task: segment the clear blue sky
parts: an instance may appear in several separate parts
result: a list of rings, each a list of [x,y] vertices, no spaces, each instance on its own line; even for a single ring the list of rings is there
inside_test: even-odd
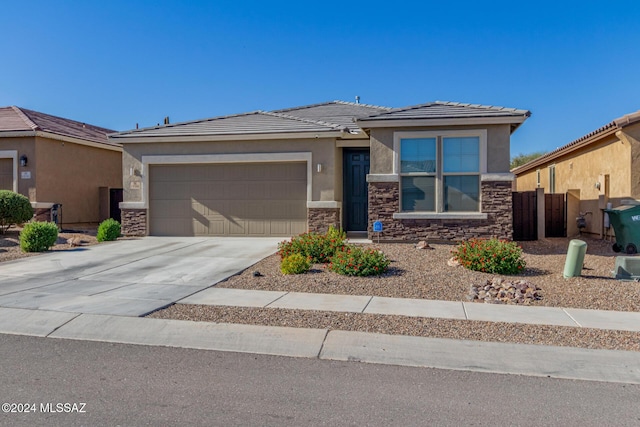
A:
[[[335,100],[353,101],[357,94],[364,103],[398,107],[438,100],[477,103],[529,109],[533,116],[512,136],[512,155],[557,148],[623,115],[640,110],[640,2],[532,1],[301,1],[8,1],[1,2],[0,15],[2,66],[0,70],[0,104],[24,107],[118,130],[155,125],[168,115],[175,122],[257,110],[268,110]]]

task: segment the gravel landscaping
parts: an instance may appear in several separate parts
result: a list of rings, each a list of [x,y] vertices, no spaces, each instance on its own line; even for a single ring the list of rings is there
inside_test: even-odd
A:
[[[261,308],[228,307],[178,304],[154,313],[149,317],[225,323],[237,323],[344,330],[444,338],[566,346],[590,348],[640,351],[640,333],[569,327],[423,318],[383,315]],[[279,270],[279,257],[274,254],[241,273],[217,285],[226,288],[379,296],[460,301],[466,301],[473,285],[492,282],[496,275],[470,271],[462,267],[448,265],[453,245],[431,243],[432,249],[418,249],[412,244],[373,244],[392,259],[388,273],[378,277],[345,277],[329,271],[322,265],[315,265],[308,274],[284,276]],[[505,282],[523,280],[539,289],[540,298],[529,299],[529,305],[629,311],[640,311],[640,283],[614,280],[611,275],[615,262],[615,255],[611,249],[611,242],[584,238],[588,245],[582,276],[565,280],[562,275],[569,239],[550,239],[532,242],[520,242],[527,265],[523,274],[516,276],[502,276]]]
[[[21,229],[13,227],[4,234],[0,234],[0,262],[14,260],[27,257],[39,255],[41,253],[26,253],[21,250],[19,240],[19,236]],[[96,229],[89,230],[81,230],[70,232],[62,232],[58,234],[58,238],[55,245],[49,251],[62,251],[72,249],[79,246],[86,246],[98,243],[96,239]]]
[[[429,243],[433,249],[418,249],[412,244],[374,244],[392,260],[388,273],[381,276],[367,277],[347,277],[328,271],[324,265],[315,265],[309,273],[301,275],[283,275],[279,269],[280,258],[276,255],[266,258],[245,271],[217,285],[219,287],[244,289],[360,295],[457,301],[465,301],[473,284],[485,284],[496,275],[471,271],[459,266],[447,265],[454,245]],[[584,238],[588,245],[582,277],[566,279],[562,276],[569,239],[557,238],[540,241],[520,242],[527,266],[523,274],[516,276],[502,276],[506,281],[524,279],[538,287],[542,298],[529,302],[533,306],[548,306],[627,311],[640,311],[640,283],[619,281],[612,278],[611,273],[615,264],[615,256],[608,241]],[[256,278],[253,272],[258,272],[262,275]]]

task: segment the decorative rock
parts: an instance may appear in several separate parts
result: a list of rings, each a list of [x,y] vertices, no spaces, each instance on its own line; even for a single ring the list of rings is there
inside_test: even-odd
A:
[[[454,256],[447,261],[448,266],[456,267],[460,265],[459,261],[456,260]]]
[[[495,304],[510,304],[531,305],[531,303],[543,298],[540,287],[532,283],[522,279],[513,281],[497,277],[483,283],[471,285],[467,297],[468,301],[476,301]]]
[[[83,242],[81,238],[77,236],[75,236],[67,240],[67,244],[68,243],[70,247],[76,247],[81,246]]]
[[[416,245],[416,249],[435,249],[429,245],[426,241],[421,241]]]

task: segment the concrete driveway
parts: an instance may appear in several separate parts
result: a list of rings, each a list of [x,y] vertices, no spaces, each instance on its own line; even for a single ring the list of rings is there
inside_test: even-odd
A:
[[[141,316],[211,286],[220,281],[245,269],[277,250],[277,244],[283,238],[242,238],[147,237],[137,240],[125,240],[78,248],[69,251],[48,253],[37,256],[0,264],[0,307],[39,309],[62,312]]]

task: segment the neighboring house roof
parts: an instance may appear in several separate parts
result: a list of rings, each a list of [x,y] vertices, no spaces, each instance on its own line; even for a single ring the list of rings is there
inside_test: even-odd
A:
[[[351,131],[360,131],[359,127],[354,123],[354,119],[366,117],[372,115],[393,110],[392,108],[356,103],[340,101],[322,103],[285,109],[275,110],[274,113],[284,113],[293,116],[326,122],[334,123],[347,128]]]
[[[114,146],[120,146],[108,140],[107,135],[116,131],[104,128],[80,122],[55,116],[31,110],[14,106],[0,107],[0,137],[17,133],[32,132],[35,136],[37,132],[71,138],[75,138],[87,141]]]
[[[583,147],[617,132],[627,126],[640,122],[640,110],[633,113],[628,114],[616,119],[601,127],[571,142],[533,160],[512,170],[513,174],[521,174],[548,162],[558,158],[570,152]]]
[[[356,123],[361,123],[361,127],[380,127],[392,125],[397,125],[397,122],[410,121],[420,124],[429,125],[431,121],[435,124],[458,123],[464,121],[471,123],[509,123],[513,125],[512,132],[532,114],[527,110],[485,105],[440,101],[430,103],[400,108],[358,119]]]
[[[127,131],[111,135],[112,138],[144,137],[168,137],[217,136],[247,135],[266,134],[281,134],[307,132],[315,133],[332,132],[343,132],[344,128],[336,124],[296,117],[284,114],[260,111],[246,113],[165,125]]]

